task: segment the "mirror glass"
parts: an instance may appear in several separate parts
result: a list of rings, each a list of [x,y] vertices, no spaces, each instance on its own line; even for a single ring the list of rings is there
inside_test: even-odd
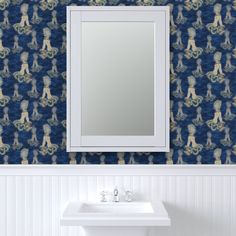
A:
[[[154,22],[82,22],[82,66],[81,70],[82,92],[82,135],[98,135],[102,136],[109,135],[125,135],[129,136],[136,135],[154,135],[154,36]]]

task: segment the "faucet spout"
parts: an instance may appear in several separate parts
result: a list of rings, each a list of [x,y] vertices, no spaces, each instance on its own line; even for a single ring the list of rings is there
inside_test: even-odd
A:
[[[119,202],[119,193],[117,188],[115,188],[113,194],[114,194],[113,199],[114,202]]]

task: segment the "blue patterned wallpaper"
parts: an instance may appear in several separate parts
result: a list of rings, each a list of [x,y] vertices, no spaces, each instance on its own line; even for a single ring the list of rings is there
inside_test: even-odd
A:
[[[226,0],[138,0],[43,0],[39,1],[1,0],[0,7],[0,164],[130,164],[232,164],[236,163],[236,54],[236,1]],[[171,118],[171,152],[165,153],[66,153],[65,147],[66,115],[66,54],[66,5],[137,5],[141,6],[162,5],[169,5],[171,10]]]

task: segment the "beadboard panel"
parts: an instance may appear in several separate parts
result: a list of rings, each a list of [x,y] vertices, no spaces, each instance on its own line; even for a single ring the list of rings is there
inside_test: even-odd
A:
[[[89,200],[98,200],[100,190],[107,190],[111,191],[116,185],[121,193],[126,189],[132,190],[135,194],[135,200],[148,200],[155,201],[159,199],[163,201],[169,213],[172,223],[172,227],[154,228],[150,231],[150,236],[156,236],[160,235],[165,236],[234,236],[236,231],[236,167],[231,167],[231,175],[229,175],[227,169],[222,170],[222,168],[211,170],[208,166],[209,172],[206,176],[201,167],[192,169],[192,175],[187,175],[191,168],[182,168],[182,174],[171,167],[165,169],[167,174],[164,174],[162,167],[155,167],[155,172],[153,167],[145,167],[141,171],[135,167],[107,167],[103,169],[102,174],[99,175],[100,168],[95,176],[95,172],[96,167],[85,167],[87,174],[83,171],[79,172],[84,167],[78,167],[75,175],[75,169],[71,169],[71,175],[69,175],[69,167],[63,174],[63,168],[61,168],[61,175],[52,173],[56,170],[51,165],[51,175],[43,175],[43,168],[40,173],[32,174],[33,168],[25,169],[24,175],[19,172],[17,167],[9,169],[9,175],[1,167],[0,174],[0,236],[84,236],[82,231],[77,227],[60,227],[59,221],[61,210],[67,201],[78,199],[82,201]],[[120,170],[123,174],[115,174]],[[205,172],[207,167],[203,167]]]

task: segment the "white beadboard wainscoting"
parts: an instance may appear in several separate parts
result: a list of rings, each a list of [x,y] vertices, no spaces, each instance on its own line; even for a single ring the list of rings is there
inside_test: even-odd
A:
[[[149,200],[154,201],[158,199],[163,201],[172,221],[172,226],[154,229],[151,230],[150,236],[236,236],[236,166],[145,166],[141,165],[133,166],[110,165],[92,166],[73,166],[69,165],[63,166],[0,166],[0,236],[83,236],[83,232],[77,227],[60,227],[60,211],[67,201],[78,199],[82,201],[93,200],[98,200],[100,190],[112,190],[117,186],[121,193],[125,190],[132,190],[135,194],[134,198],[137,200]]]

